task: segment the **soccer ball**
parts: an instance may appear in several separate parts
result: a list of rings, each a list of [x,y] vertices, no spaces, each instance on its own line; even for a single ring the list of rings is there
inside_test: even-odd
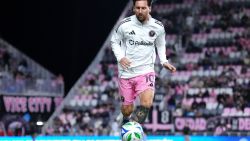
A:
[[[132,121],[130,122],[128,122],[122,126],[121,133],[122,141],[142,141],[143,139],[143,130],[140,124],[136,122]]]

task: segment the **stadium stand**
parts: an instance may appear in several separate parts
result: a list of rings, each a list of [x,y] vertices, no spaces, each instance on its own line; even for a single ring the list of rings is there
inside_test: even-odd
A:
[[[30,95],[35,96],[33,95],[53,96],[51,95],[58,96],[62,96],[64,93],[64,84],[62,76],[57,76],[53,74],[31,59],[13,47],[1,38],[0,41],[0,77],[1,75],[0,84],[1,82],[0,88],[1,94],[12,95]]]
[[[145,131],[149,134],[158,135],[175,134],[212,135],[250,135],[249,131],[250,115],[250,53],[250,0],[201,0],[197,1],[189,0],[178,0],[164,1],[158,0],[152,8],[152,15],[161,21],[165,26],[167,35],[166,54],[170,61],[177,66],[177,72],[173,74],[163,70],[159,63],[155,67],[157,73],[155,102],[145,126]],[[86,72],[82,76],[71,90],[61,106],[53,115],[43,129],[43,134],[54,135],[62,134],[67,135],[119,135],[119,127],[115,118],[119,112],[119,98],[117,88],[117,71],[115,59],[111,50],[108,37],[98,55]],[[131,5],[128,4],[119,20],[130,13]]]
[[[42,128],[40,127],[36,127],[35,123],[39,120],[46,121],[57,105],[59,105],[63,98],[64,94],[64,81],[61,75],[57,76],[53,74],[24,54],[2,39],[0,37],[0,105],[1,105],[0,109],[1,113],[0,118],[0,136],[18,136],[29,135],[39,131],[31,128]],[[42,116],[38,113],[44,113],[47,112],[47,114]]]

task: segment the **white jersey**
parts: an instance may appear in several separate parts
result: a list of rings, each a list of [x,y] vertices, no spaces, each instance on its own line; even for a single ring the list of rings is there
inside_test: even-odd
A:
[[[167,62],[166,56],[165,39],[165,32],[164,27],[161,23],[150,16],[149,20],[145,23],[141,23],[136,17],[137,16],[133,15],[123,20],[114,32],[111,41],[111,46],[117,60],[119,62],[121,58],[125,57],[129,59],[132,63],[128,69],[123,69],[119,63],[118,64],[119,78],[130,78],[150,72],[154,72],[154,65],[156,57],[156,52],[155,47],[156,47],[161,64]]]

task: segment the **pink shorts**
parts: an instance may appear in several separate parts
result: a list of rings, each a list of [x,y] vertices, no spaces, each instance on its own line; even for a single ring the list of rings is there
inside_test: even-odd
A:
[[[119,87],[119,93],[121,96],[121,100],[123,105],[129,105],[133,103],[138,95],[142,92],[148,89],[152,89],[154,92],[155,78],[155,73],[153,72],[152,72],[142,75],[131,78],[120,78],[118,79]]]

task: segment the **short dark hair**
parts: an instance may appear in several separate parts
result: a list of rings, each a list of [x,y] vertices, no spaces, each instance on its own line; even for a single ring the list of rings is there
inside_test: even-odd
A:
[[[147,1],[149,7],[151,7],[152,3],[152,0],[133,0],[133,7],[135,5],[136,1]]]

